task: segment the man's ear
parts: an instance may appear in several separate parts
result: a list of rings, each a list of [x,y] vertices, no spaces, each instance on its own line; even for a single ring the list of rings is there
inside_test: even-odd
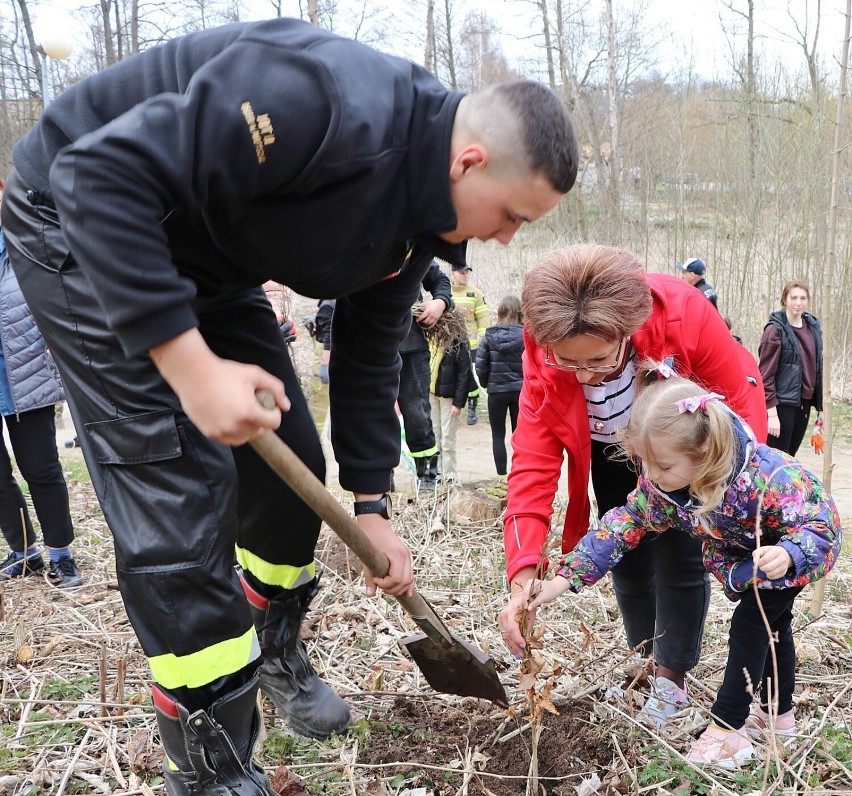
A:
[[[471,168],[484,168],[488,163],[488,154],[486,148],[480,144],[469,144],[458,152],[451,163],[450,170],[450,177],[451,181],[459,181]]]

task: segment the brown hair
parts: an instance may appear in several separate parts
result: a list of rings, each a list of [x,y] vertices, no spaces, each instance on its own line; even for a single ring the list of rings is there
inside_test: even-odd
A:
[[[783,307],[791,290],[798,288],[805,291],[809,302],[811,297],[808,285],[803,281],[794,279],[787,282],[783,287],[780,303]]]
[[[523,324],[523,313],[519,297],[513,294],[508,294],[500,302],[497,308],[497,324]]]
[[[522,303],[529,333],[539,346],[553,345],[565,339],[586,333],[609,341],[624,338],[636,331],[650,316],[652,305],[651,294],[643,268],[634,254],[624,249],[587,244],[579,244],[556,250],[531,269],[526,276],[522,292]]]
[[[654,447],[661,440],[668,442],[679,454],[683,454],[699,465],[688,491],[695,502],[694,510],[701,517],[717,508],[721,504],[733,469],[737,442],[731,419],[731,414],[719,400],[708,401],[705,408],[692,412],[681,412],[677,404],[680,399],[705,395],[709,391],[694,382],[676,375],[664,378],[659,374],[660,363],[646,359],[637,370],[637,393],[631,409],[630,421],[621,436],[621,444],[627,458],[638,461],[635,451],[636,442],[653,456]]]

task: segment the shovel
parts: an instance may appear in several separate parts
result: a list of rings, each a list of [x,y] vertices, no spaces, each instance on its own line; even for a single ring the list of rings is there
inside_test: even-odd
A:
[[[492,659],[476,647],[454,636],[424,598],[416,590],[412,596],[400,595],[395,597],[424,633],[404,638],[399,643],[408,650],[431,687],[440,692],[487,699],[501,706],[508,706],[507,695],[499,679]],[[268,430],[249,443],[270,467],[343,541],[375,576],[382,577],[390,570],[387,556],[375,549],[367,536],[319,480],[274,431]],[[265,395],[258,398],[267,408],[275,404],[266,402]]]

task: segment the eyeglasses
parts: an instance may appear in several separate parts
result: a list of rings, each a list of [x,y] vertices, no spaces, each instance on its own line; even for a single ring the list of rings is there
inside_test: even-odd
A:
[[[571,372],[576,372],[582,370],[592,373],[608,373],[613,371],[619,366],[623,349],[627,338],[622,338],[620,342],[612,364],[593,366],[574,364],[561,364],[555,361],[552,357],[552,353],[549,347],[544,347],[545,364],[548,366]]]

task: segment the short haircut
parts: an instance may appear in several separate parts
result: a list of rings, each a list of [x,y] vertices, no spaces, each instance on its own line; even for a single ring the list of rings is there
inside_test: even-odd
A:
[[[565,103],[552,91],[541,83],[527,80],[519,80],[487,86],[465,97],[458,110],[457,121],[466,134],[486,146],[495,172],[513,174],[521,173],[542,174],[557,192],[566,193],[574,186],[578,172],[579,154],[577,139]]]
[[[631,335],[649,318],[652,307],[651,292],[643,268],[634,254],[624,249],[587,244],[579,244],[555,250],[530,270],[526,276],[522,293],[522,304],[528,332],[539,346],[549,346],[579,335],[588,335],[614,341]]]
[[[793,289],[798,288],[804,290],[807,296],[808,302],[811,298],[809,288],[806,282],[794,279],[787,282],[783,287],[780,303],[783,307],[789,294]]]
[[[503,297],[497,307],[497,320],[498,324],[523,324],[523,313],[520,298],[512,293]]]
[[[706,395],[708,390],[694,382],[676,375],[665,378],[660,375],[660,363],[648,359],[640,363],[637,374],[637,390],[627,427],[620,433],[620,443],[626,457],[638,463],[634,445],[638,442],[651,458],[660,443],[670,445],[675,452],[686,456],[698,466],[689,487],[689,493],[694,502],[692,509],[701,517],[719,507],[723,500],[734,465],[737,442],[732,423],[733,416],[720,400],[707,401],[705,408],[692,412],[680,410],[678,400]]]

